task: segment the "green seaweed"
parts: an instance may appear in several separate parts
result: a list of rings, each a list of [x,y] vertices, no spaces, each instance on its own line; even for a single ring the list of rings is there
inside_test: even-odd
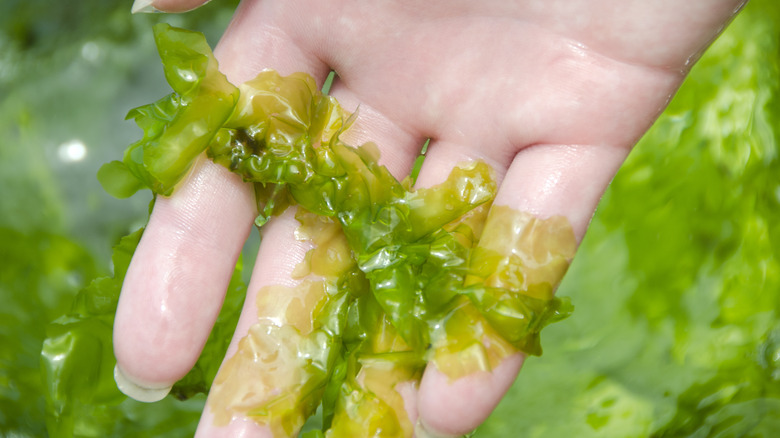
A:
[[[411,180],[399,181],[378,163],[377,147],[369,143],[356,148],[343,143],[338,137],[353,121],[332,97],[322,94],[311,77],[300,72],[285,78],[268,69],[236,89],[216,69],[216,62],[202,35],[165,25],[156,25],[155,35],[167,78],[175,92],[155,103],[131,110],[130,115],[144,131],[144,138],[129,147],[122,162],[111,162],[100,169],[99,178],[106,190],[122,198],[144,185],[158,195],[169,195],[201,152],[255,185],[260,215],[256,222],[260,226],[291,204],[336,221],[346,238],[356,267],[333,280],[349,289],[328,299],[340,304],[324,308],[329,312],[318,316],[318,329],[298,343],[298,356],[329,358],[312,364],[304,393],[291,399],[309,406],[302,417],[310,415],[329,386],[326,413],[335,412],[334,427],[343,428],[348,424],[383,422],[389,408],[373,391],[357,383],[357,374],[371,369],[369,358],[381,353],[394,375],[419,376],[422,364],[433,359],[452,379],[479,369],[488,370],[504,357],[519,350],[536,355],[541,354],[539,334],[543,326],[568,316],[572,305],[551,295],[573,254],[575,238],[564,218],[552,234],[544,227],[538,227],[543,238],[555,237],[547,248],[552,255],[566,248],[560,256],[532,261],[545,266],[552,263],[559,272],[534,282],[520,280],[532,259],[521,260],[513,251],[522,252],[528,248],[492,248],[480,245],[474,216],[464,219],[476,209],[489,207],[497,189],[490,168],[483,162],[470,163],[454,168],[446,181],[428,189],[414,189]],[[302,426],[286,413],[296,405],[274,401],[250,410],[249,416],[273,418],[286,424],[281,430]],[[535,235],[536,227],[526,227],[527,217],[496,207],[487,218],[523,224],[514,232]],[[360,419],[343,417],[358,387],[369,402],[360,408]],[[501,269],[520,277],[513,283],[497,284],[484,276]],[[378,346],[377,336],[385,336],[389,329],[403,339],[388,351]],[[342,384],[341,397],[333,397],[331,374]],[[347,375],[334,374],[335,368],[346,362]],[[312,402],[301,397],[319,393]]]

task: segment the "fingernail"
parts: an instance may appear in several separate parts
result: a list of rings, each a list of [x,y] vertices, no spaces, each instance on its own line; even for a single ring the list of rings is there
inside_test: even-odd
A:
[[[114,367],[114,376],[116,384],[120,391],[129,397],[141,402],[152,403],[163,399],[170,391],[173,386],[157,387],[149,387],[140,385],[124,374],[118,364]]]
[[[419,419],[415,425],[414,434],[415,438],[458,438],[462,435],[453,435],[443,434],[432,432],[426,428],[421,418],[417,418]]]
[[[154,0],[135,0],[132,7],[131,12],[132,14],[143,13],[148,13],[161,12],[155,8],[152,4]]]

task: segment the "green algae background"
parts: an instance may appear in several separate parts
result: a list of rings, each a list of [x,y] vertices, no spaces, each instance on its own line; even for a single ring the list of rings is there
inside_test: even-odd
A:
[[[548,328],[543,335],[545,356],[530,359],[513,388],[476,437],[772,437],[780,428],[780,234],[780,167],[778,160],[780,61],[780,5],[771,0],[753,0],[699,63],[663,116],[637,147],[607,193],[559,294],[570,296],[577,309],[568,320]],[[205,32],[213,44],[229,18],[235,1],[213,2],[200,11],[176,16],[129,16],[129,4],[105,1],[60,2],[11,0],[0,3],[0,436],[46,436],[45,389],[40,370],[40,352],[48,323],[70,310],[74,295],[94,277],[110,273],[110,248],[123,235],[143,225],[150,197],[142,194],[122,202],[105,195],[94,177],[100,164],[115,158],[141,134],[131,122],[122,122],[127,110],[168,93],[152,38],[151,25],[160,20]],[[86,403],[76,436],[191,436],[204,398],[200,395],[183,404],[170,398],[155,406],[125,401],[113,406]]]
[[[545,355],[528,362],[512,390],[476,436],[587,437],[772,437],[780,433],[780,169],[778,142],[780,131],[780,58],[780,3],[753,0],[700,61],[661,118],[637,146],[607,192],[559,293],[571,296],[576,309],[569,320],[544,331]]]

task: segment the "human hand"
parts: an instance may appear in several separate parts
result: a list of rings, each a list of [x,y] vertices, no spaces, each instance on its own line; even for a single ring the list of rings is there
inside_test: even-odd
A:
[[[382,162],[399,179],[408,173],[424,139],[432,139],[417,186],[430,186],[442,181],[457,163],[480,160],[491,164],[501,185],[495,203],[543,217],[563,215],[571,222],[578,240],[583,235],[599,197],[632,146],[656,118],[701,50],[710,42],[742,2],[730,0],[688,2],[682,6],[673,2],[504,2],[399,2],[375,5],[345,1],[322,3],[262,1],[243,2],[215,53],[232,83],[243,83],[265,67],[287,74],[303,70],[322,82],[331,68],[339,73],[330,93],[350,110],[360,105],[360,117],[344,138],[351,145],[375,140],[382,152]],[[160,198],[127,275],[115,323],[115,353],[125,375],[150,387],[168,387],[194,365],[218,311],[234,264],[256,214],[251,187],[220,167],[205,160],[171,198]],[[490,372],[479,372],[452,382],[432,365],[419,384],[400,388],[410,419],[437,433],[462,434],[481,424],[511,384],[524,360],[516,353]],[[256,318],[255,295],[263,285],[290,284],[290,273],[308,248],[291,237],[298,223],[289,214],[267,224],[244,310],[228,354],[229,358]],[[256,423],[236,417],[226,428],[214,427],[208,409],[198,429],[202,435],[250,436],[267,434]],[[163,10],[194,7],[197,2],[161,1],[154,5]]]

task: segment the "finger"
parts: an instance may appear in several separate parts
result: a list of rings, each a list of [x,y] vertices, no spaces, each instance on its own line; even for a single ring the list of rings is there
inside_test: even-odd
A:
[[[221,167],[206,160],[197,166],[190,176],[170,198],[159,197],[142,240],[128,270],[118,306],[114,332],[114,346],[118,364],[116,375],[120,388],[132,397],[150,401],[164,397],[171,385],[183,376],[194,364],[219,311],[233,267],[255,216],[252,188]],[[252,36],[245,28],[253,23],[262,23],[259,17],[277,20],[290,19],[283,15],[290,11],[264,10],[260,7],[267,2],[248,2],[241,4],[232,24],[215,51],[221,69],[233,83],[240,83],[252,77],[268,63],[282,72],[310,71],[321,84],[329,69],[296,47],[294,43],[281,37],[267,25],[254,26]]]
[[[211,0],[135,0],[131,9],[132,13],[169,12],[173,13],[189,11],[197,8]]]
[[[265,313],[258,306],[259,293],[262,289],[266,295],[261,298],[283,300],[283,296],[273,297],[267,295],[280,291],[269,287],[280,286],[295,289],[301,282],[292,278],[292,274],[296,266],[302,262],[310,244],[296,240],[294,234],[298,224],[291,209],[279,216],[272,219],[262,228],[262,241],[252,273],[244,306],[221,368],[209,394],[208,400],[196,432],[196,437],[230,436],[251,437],[268,437],[273,436],[271,429],[241,413],[239,406],[245,403],[263,404],[271,392],[263,381],[265,377],[261,373],[271,374],[275,370],[263,368],[262,361],[249,362],[226,372],[226,363],[236,356],[241,340],[248,337],[250,330]],[[244,387],[232,394],[249,400],[235,400],[231,398],[230,387],[220,389],[221,380],[228,380],[226,384],[232,386],[232,381],[238,381]],[[284,364],[288,368],[283,373],[291,375],[297,372],[288,364]],[[255,376],[244,376],[242,370],[256,370]],[[264,353],[271,354],[275,352],[254,351],[258,359]],[[279,320],[278,324],[288,324],[289,320]],[[279,344],[274,349],[281,349]],[[280,387],[283,382],[276,382]]]
[[[579,241],[582,237],[599,199],[628,152],[628,148],[561,145],[535,145],[519,152],[507,170],[496,169],[502,184],[493,205],[503,205],[543,218],[561,215],[568,219]],[[485,420],[511,385],[524,361],[524,354],[518,353],[505,359],[491,371],[479,371],[455,380],[451,379],[433,364],[428,365],[422,379],[418,396],[419,420],[418,427],[419,435],[460,435],[472,430]],[[456,154],[456,158],[450,158],[446,146],[434,144],[418,181],[429,183],[437,179],[460,160],[467,158],[467,154]],[[474,157],[490,161],[490,157]],[[455,145],[448,148],[458,150]]]
[[[277,332],[276,328],[267,326],[270,320],[275,327],[295,326],[298,333],[306,333],[295,325],[305,322],[299,317],[307,315],[312,311],[310,307],[297,304],[296,318],[288,312],[279,310],[280,303],[287,303],[290,296],[312,296],[305,279],[295,278],[294,273],[313,245],[296,240],[295,232],[301,225],[291,209],[264,226],[262,230],[263,237],[249,286],[246,302],[226,356],[208,399],[207,405],[198,427],[197,436],[270,436],[275,432],[284,434],[291,431],[278,431],[279,423],[269,417],[252,417],[249,412],[267,404],[271,398],[287,393],[296,384],[288,379],[300,378],[302,371],[296,368],[295,354],[290,354],[288,360],[279,360],[285,353],[296,349],[287,338],[262,335],[263,332]],[[382,150],[382,162],[397,176],[407,175],[422,142],[416,136],[396,128],[391,121],[367,105],[362,105],[359,111],[360,115],[350,129],[340,137],[350,144],[359,144],[369,139],[377,139],[383,144],[391,144],[399,146]],[[342,85],[337,83],[332,89],[334,94],[348,110],[354,110],[358,100]],[[412,404],[406,406],[407,413],[416,414],[414,386],[402,384],[395,390]],[[312,305],[317,300],[300,299]],[[275,359],[263,360],[271,356]]]
[[[196,361],[204,344],[219,310],[239,251],[248,234],[254,213],[252,192],[238,178],[205,159],[199,162],[186,181],[170,198],[158,197],[151,218],[130,264],[120,297],[114,328],[114,344],[120,389],[133,398],[162,398],[173,383],[185,375]],[[144,391],[144,387],[159,390],[155,392]]]
[[[307,248],[299,245],[294,239],[292,232],[299,224],[291,215],[283,215],[265,226],[264,237],[253,273],[246,304],[226,357],[228,361],[236,355],[240,340],[245,339],[263,311],[258,305],[258,291],[268,286],[275,285],[294,287],[296,283],[290,279],[294,266],[303,258]],[[400,178],[407,174],[422,144],[422,136],[399,129],[394,122],[373,109],[368,102],[359,107],[359,116],[349,131],[342,135],[342,139],[349,144],[358,145],[370,140],[377,141],[382,151],[381,162]],[[231,79],[246,80],[264,67],[263,59],[273,59],[287,53],[288,49],[279,46],[280,32],[260,29],[253,25],[247,34],[245,26],[260,21],[260,14],[256,12],[254,20],[250,14],[240,11],[217,50],[218,57],[238,60],[227,73]],[[198,427],[198,436],[207,436],[226,433],[232,436],[263,436],[270,433],[269,429],[260,425],[241,414],[233,415],[226,421],[211,408],[207,408]],[[352,94],[340,81],[336,80],[331,92],[348,111],[356,111],[360,99]],[[296,71],[306,71],[321,75],[328,71],[316,63],[308,62],[304,54],[298,67],[277,64],[272,66],[284,74]],[[253,45],[265,46],[267,52],[263,58],[249,59],[245,55],[246,51],[237,51],[236,46],[243,41],[252,41]],[[269,42],[257,41],[257,34],[265,35]],[[208,406],[226,403],[222,401],[215,402],[210,396]],[[280,254],[286,262],[281,265]],[[274,13],[265,13],[266,19]],[[383,149],[382,145],[394,145]],[[416,400],[411,395],[407,399]],[[271,299],[267,295],[264,300]]]

